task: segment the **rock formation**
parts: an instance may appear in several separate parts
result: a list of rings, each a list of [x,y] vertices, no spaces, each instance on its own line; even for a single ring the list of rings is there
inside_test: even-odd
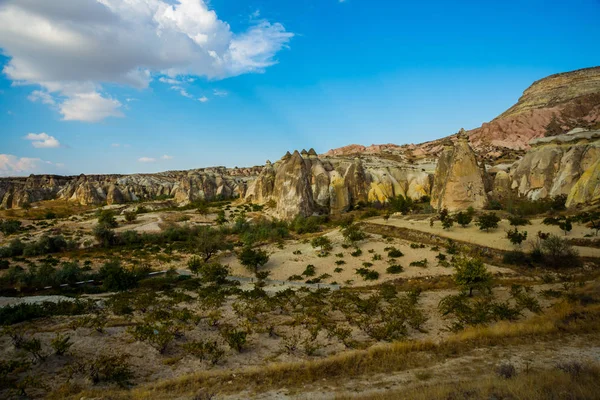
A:
[[[244,197],[246,189],[246,182],[254,180],[261,170],[257,167],[241,169],[227,169],[223,167],[216,167],[187,171],[177,171],[154,174],[112,175],[83,175],[75,176],[33,175],[26,178],[0,178],[0,199],[2,208],[18,208],[27,203],[56,199],[70,201],[85,205],[117,204],[140,200],[149,200],[162,197],[172,198],[181,205],[203,199]]]
[[[569,195],[571,191],[582,175],[587,170],[600,158],[600,131],[587,131],[575,130],[567,134],[532,140],[531,144],[532,148],[517,165],[512,174],[512,189],[516,190],[518,195],[534,200],[547,197],[554,197],[560,195]]]
[[[468,140],[462,128],[457,140],[452,148],[445,146],[437,165],[434,180],[434,186],[432,190],[431,206],[439,210],[446,208],[450,211],[464,210],[470,207],[481,209],[487,204],[487,198],[482,171],[477,162],[475,154],[469,145]]]

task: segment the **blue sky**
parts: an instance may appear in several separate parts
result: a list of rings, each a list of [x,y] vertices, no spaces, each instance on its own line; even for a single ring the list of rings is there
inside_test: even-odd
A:
[[[122,0],[20,0],[0,0],[0,41],[2,74],[0,78],[0,175],[156,172],[218,165],[249,166],[280,158],[288,150],[314,147],[319,152],[354,143],[417,143],[452,134],[462,127],[475,128],[510,107],[533,81],[554,73],[599,65],[600,4],[598,0],[481,2],[345,0],[253,1],[152,0],[151,14],[140,7],[123,7]]]

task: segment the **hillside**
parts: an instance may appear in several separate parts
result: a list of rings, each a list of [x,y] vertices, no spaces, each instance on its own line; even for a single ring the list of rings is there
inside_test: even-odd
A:
[[[493,120],[467,132],[472,146],[479,155],[491,161],[507,157],[512,158],[530,148],[529,141],[544,136],[548,124],[556,114],[560,127],[564,132],[576,126],[595,128],[600,122],[600,66],[552,75],[537,81],[524,91],[518,102]],[[418,158],[437,154],[442,148],[443,141],[449,138],[453,139],[455,135],[416,145],[373,145],[369,146],[351,145],[328,151],[326,155],[345,155],[361,153],[375,154],[386,153],[409,154]]]

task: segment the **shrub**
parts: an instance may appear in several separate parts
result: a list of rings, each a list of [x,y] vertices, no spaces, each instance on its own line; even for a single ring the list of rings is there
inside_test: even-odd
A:
[[[347,263],[343,260],[336,260],[335,263],[337,265],[343,265]]]
[[[541,241],[541,249],[545,263],[549,266],[554,268],[565,267],[578,267],[582,264],[577,251],[566,241],[555,235],[550,235],[548,238]]]
[[[214,263],[203,263],[199,271],[201,277],[201,281],[205,283],[211,283],[222,284],[226,282],[229,275],[230,271],[228,267],[218,263],[212,262]],[[267,277],[269,272],[269,271],[262,271],[263,274],[267,273]],[[256,272],[257,277],[262,273],[260,272]],[[262,279],[266,279],[266,277]]]
[[[464,293],[467,289],[471,297],[474,289],[481,291],[484,289],[491,293],[492,279],[492,274],[488,271],[483,263],[480,259],[461,257],[454,262],[454,264],[456,271],[453,277],[455,282],[461,289]]]
[[[351,244],[355,244],[355,243],[365,239],[366,235],[357,225],[353,224],[346,227],[341,230],[343,236],[346,241]]]
[[[362,256],[362,250],[357,248],[356,247],[355,251],[351,252],[351,256],[356,257],[360,256],[361,254]]]
[[[225,352],[221,349],[216,341],[209,342],[197,341],[193,341],[183,345],[184,350],[193,355],[203,360],[208,360],[214,365],[218,363],[222,358]]]
[[[70,349],[73,344],[69,335],[62,335],[58,332],[55,337],[51,341],[51,346],[54,350],[56,355],[63,355]]]
[[[510,251],[503,254],[503,263],[513,265],[525,265],[529,263],[529,259],[526,254],[522,251]]]
[[[562,221],[560,221],[558,225],[561,230],[563,230],[563,231],[565,235],[572,230],[572,223],[570,219],[568,218],[567,218]]]
[[[60,315],[80,315],[90,312],[95,309],[95,303],[92,301],[84,301],[78,300],[76,301],[60,301],[55,303],[51,302],[46,302],[35,304],[23,303],[0,308],[0,321],[5,325],[10,325],[39,318]]]
[[[340,273],[343,272],[343,268],[338,267],[334,269],[335,274],[336,273]]]
[[[125,219],[128,222],[132,222],[136,221],[137,217],[137,213],[132,211],[128,211],[124,213]]]
[[[358,268],[360,269],[356,269],[356,273],[361,276],[362,276],[364,280],[375,280],[379,279],[379,273],[376,271],[371,270],[367,268]]]
[[[115,383],[123,387],[128,386],[134,375],[128,362],[128,355],[99,355],[90,362],[79,364],[76,370],[86,375],[91,380],[94,385],[104,382],[109,383]]]
[[[464,228],[470,224],[472,220],[472,214],[468,212],[466,212],[460,211],[460,212],[456,214],[455,218],[456,222]]]
[[[302,274],[303,275],[308,277],[309,276],[314,276],[316,272],[315,266],[311,264],[312,265],[307,265],[307,266]]]
[[[407,214],[414,209],[414,201],[409,197],[405,197],[400,195],[396,197],[388,199],[388,203],[391,210],[395,212],[399,212],[403,214]]]
[[[524,217],[517,215],[508,215],[508,220],[511,226],[520,226],[529,225],[531,224],[530,220]]]
[[[247,341],[247,333],[244,331],[236,329],[229,327],[225,327],[220,331],[223,338],[231,348],[236,350],[237,352],[241,352]]]
[[[398,274],[404,271],[403,267],[400,265],[390,265],[386,270],[387,273],[394,274]]]
[[[267,263],[269,259],[269,257],[266,251],[261,249],[255,250],[249,247],[245,247],[242,251],[238,256],[239,261],[243,265],[248,269],[255,273],[257,272],[259,267],[261,267]]]
[[[372,261],[377,261],[382,260],[382,256],[379,254],[374,254],[372,257]]]
[[[101,210],[98,214],[98,225],[102,225],[108,228],[114,228],[118,226],[118,224],[115,217],[115,213],[111,210]]]
[[[96,240],[104,247],[108,247],[114,245],[118,243],[118,239],[114,231],[110,227],[103,224],[100,224],[95,226],[93,230],[93,234]]]
[[[200,270],[203,264],[203,262],[201,258],[197,256],[193,256],[187,261],[187,266],[191,272],[197,275],[200,273]]]
[[[29,353],[33,356],[34,360],[40,361],[44,361],[46,359],[47,355],[43,353],[42,348],[41,341],[35,337],[31,339],[24,339],[21,344],[21,348]]]
[[[311,242],[312,247],[315,248],[320,248],[321,252],[327,252],[331,251],[333,247],[331,241],[328,237],[324,236],[319,236],[314,238]]]
[[[172,324],[150,323],[144,323],[128,329],[128,331],[136,341],[146,342],[162,354],[167,350],[168,346],[175,338],[175,333]]]
[[[98,273],[99,278],[102,280],[104,289],[108,291],[119,291],[131,289],[137,285],[139,277],[135,272],[127,270],[117,261],[112,261],[104,264],[100,269]]]
[[[507,239],[509,239],[512,244],[516,246],[520,246],[527,238],[527,231],[521,232],[518,231],[517,227],[516,227],[512,230],[507,231]]]
[[[404,255],[399,249],[393,248],[388,251],[388,257],[392,258],[396,258],[404,256]]]
[[[452,217],[448,216],[442,220],[442,227],[447,230],[451,228],[452,227],[454,223],[454,219]]]
[[[478,225],[481,231],[482,230],[489,231],[490,229],[494,229],[498,227],[498,222],[500,221],[500,217],[498,217],[495,213],[491,212],[490,213],[486,213],[478,217],[478,221],[477,221],[476,225]]]
[[[15,233],[16,233],[22,229],[22,224],[20,221],[16,220],[0,220],[0,232],[7,236],[11,235]]]
[[[422,259],[424,260],[414,261],[412,262],[408,265],[413,266],[425,268],[428,266],[428,260],[426,259]]]

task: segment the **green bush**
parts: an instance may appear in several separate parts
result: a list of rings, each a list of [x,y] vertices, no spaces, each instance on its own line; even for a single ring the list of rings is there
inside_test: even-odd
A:
[[[387,273],[394,274],[398,274],[404,271],[404,268],[400,265],[390,265],[386,270]]]
[[[7,236],[11,235],[18,232],[22,229],[22,224],[20,221],[16,220],[0,220],[0,232]]]
[[[312,265],[307,265],[307,266],[302,274],[303,275],[308,277],[309,276],[313,276],[316,274],[316,270],[314,265],[310,264]]]
[[[487,269],[481,260],[477,258],[472,258],[462,257],[455,260],[454,265],[456,271],[453,277],[455,282],[461,289],[464,292],[468,291],[468,295],[472,297],[473,290],[484,291],[491,292],[492,282],[492,274]]]
[[[481,231],[482,230],[489,231],[490,229],[494,229],[498,227],[498,223],[500,222],[500,217],[498,217],[495,213],[491,212],[490,213],[486,213],[479,216],[476,225],[478,225]]]
[[[55,337],[51,341],[51,345],[56,355],[63,355],[70,349],[73,344],[69,335],[61,335],[60,333],[56,333]]]
[[[98,273],[99,279],[102,280],[104,290],[111,291],[121,291],[130,289],[136,287],[140,278],[149,271],[140,271],[136,272],[125,269],[118,261],[112,261],[104,264],[100,269]]]
[[[395,248],[391,248],[388,252],[388,257],[392,258],[396,258],[404,256],[404,255],[400,250]]]

